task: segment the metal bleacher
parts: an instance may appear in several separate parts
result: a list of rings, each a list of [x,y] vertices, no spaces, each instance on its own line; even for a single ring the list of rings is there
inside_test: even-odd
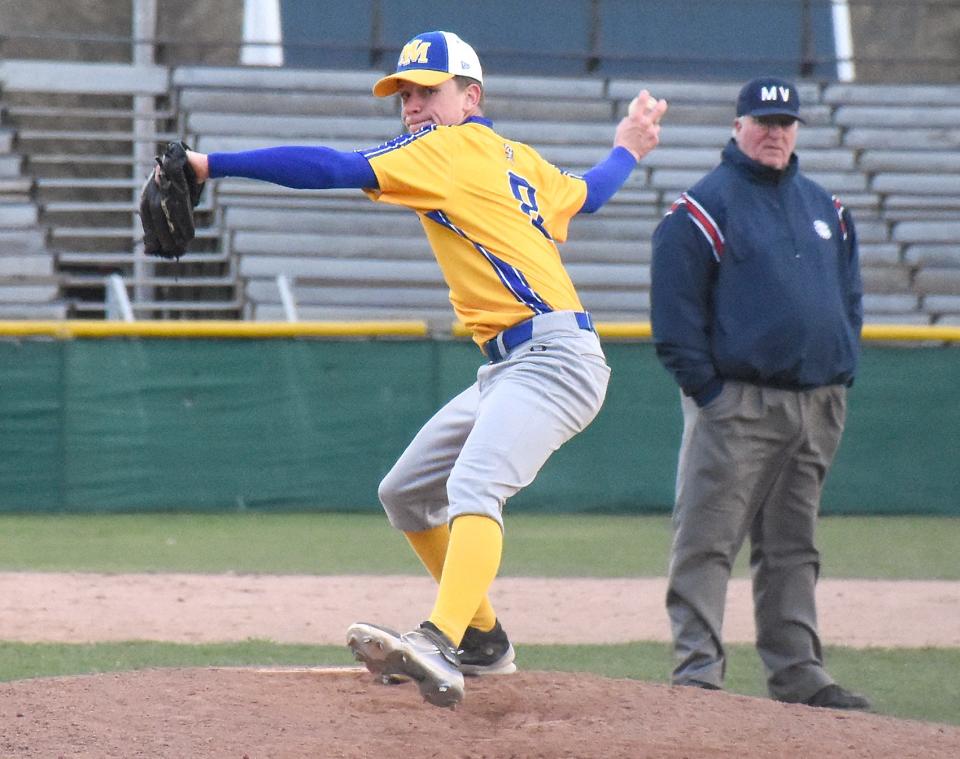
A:
[[[220,252],[213,210],[207,203],[198,210],[197,253],[181,264],[158,262],[143,256],[136,202],[143,180],[152,165],[157,146],[178,136],[177,114],[169,96],[169,72],[163,67],[9,60],[0,63],[4,128],[13,135],[13,143],[22,159],[22,173],[30,188],[24,205],[22,229],[51,266],[40,293],[10,316],[29,318],[102,317],[105,313],[106,277],[118,273],[135,295],[131,303],[137,318],[179,318],[200,315],[235,317],[239,309],[230,259]],[[0,209],[0,226],[6,217]]]
[[[117,74],[93,87],[74,66],[62,65],[74,81],[45,90],[34,76],[29,87],[0,64],[3,116],[0,151],[0,310],[8,287],[27,287],[11,269],[14,257],[33,255],[37,301],[69,315],[103,315],[104,277],[117,272],[123,277],[137,318],[217,317],[274,320],[287,316],[278,277],[291,281],[300,319],[420,318],[446,331],[452,318],[445,287],[413,213],[371,202],[359,191],[302,191],[235,178],[212,182],[198,211],[198,239],[180,264],[145,261],[138,249],[135,196],[152,159],[141,150],[180,135],[205,152],[290,144],[327,145],[342,149],[373,146],[401,132],[395,103],[369,95],[376,72],[234,67],[152,67],[148,78]],[[805,172],[841,197],[855,215],[860,242],[868,322],[960,324],[960,128],[960,87],[799,83],[807,124],[801,129],[798,151]],[[650,235],[671,201],[715,164],[728,137],[739,83],[489,75],[485,110],[503,134],[531,144],[556,165],[575,172],[585,170],[608,151],[615,123],[641,86],[670,101],[660,147],[642,161],[624,188],[598,214],[576,218],[561,252],[587,306],[602,321],[643,321],[649,317]],[[149,111],[134,109],[135,97],[149,98]]]
[[[32,199],[33,181],[24,171],[24,159],[15,146],[16,132],[5,126],[0,128],[0,319],[19,318],[62,318],[64,311],[62,304],[57,301],[59,293],[53,257],[46,248],[43,236],[38,229],[38,210]],[[5,121],[5,107],[0,99],[0,125]]]

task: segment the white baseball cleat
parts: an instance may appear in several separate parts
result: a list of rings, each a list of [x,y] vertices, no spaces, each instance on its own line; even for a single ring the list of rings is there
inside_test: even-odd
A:
[[[363,662],[367,669],[385,682],[394,681],[397,676],[406,676],[415,681],[424,699],[433,705],[452,708],[462,701],[464,696],[464,681],[456,649],[445,636],[428,623],[413,631],[401,635],[392,630],[368,623],[356,623],[347,630],[347,643],[357,660]]]
[[[347,632],[347,645],[352,650],[356,660],[362,662],[371,673],[386,682],[395,674],[402,674],[394,670],[400,664],[400,634],[390,629],[363,622],[351,625]]]

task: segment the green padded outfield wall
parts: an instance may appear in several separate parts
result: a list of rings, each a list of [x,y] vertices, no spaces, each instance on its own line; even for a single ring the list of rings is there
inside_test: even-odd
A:
[[[23,340],[0,341],[0,511],[72,512],[189,510],[378,510],[376,491],[378,482],[418,428],[441,403],[471,382],[481,356],[469,342],[432,340],[192,339]],[[851,393],[847,431],[824,497],[824,513],[900,513],[960,515],[960,348],[898,348],[867,345],[861,375]],[[613,374],[605,407],[592,426],[550,459],[535,483],[511,501],[508,510],[662,512],[670,510],[681,421],[676,390],[648,343],[605,342]]]

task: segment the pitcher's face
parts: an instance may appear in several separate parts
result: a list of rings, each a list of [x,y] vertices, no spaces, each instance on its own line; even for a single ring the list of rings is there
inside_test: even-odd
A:
[[[479,85],[470,85],[462,89],[456,80],[451,79],[435,86],[427,87],[408,82],[402,82],[397,90],[401,103],[401,119],[409,132],[415,132],[429,125],[450,126],[459,124],[476,111],[480,89]]]

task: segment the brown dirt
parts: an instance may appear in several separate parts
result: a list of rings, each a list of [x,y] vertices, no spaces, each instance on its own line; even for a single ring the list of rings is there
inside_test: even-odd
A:
[[[509,677],[468,680],[466,701],[454,712],[425,705],[412,685],[385,687],[357,669],[162,669],[158,670],[0,683],[0,758],[32,757],[246,759],[380,758],[442,755],[453,758],[656,757],[832,757],[953,759],[960,755],[960,728],[776,703],[769,700],[588,675],[523,671]],[[359,618],[402,628],[415,625],[432,605],[434,587],[425,578],[49,574],[0,573],[0,641],[162,640],[196,642],[267,638],[282,642],[342,644],[346,625]],[[513,639],[519,643],[666,640],[662,579],[597,580],[500,578],[492,597]],[[860,646],[960,646],[960,584],[943,582],[822,581],[818,597],[824,643]],[[752,640],[748,586],[740,579],[732,584],[727,613],[728,640]]]

